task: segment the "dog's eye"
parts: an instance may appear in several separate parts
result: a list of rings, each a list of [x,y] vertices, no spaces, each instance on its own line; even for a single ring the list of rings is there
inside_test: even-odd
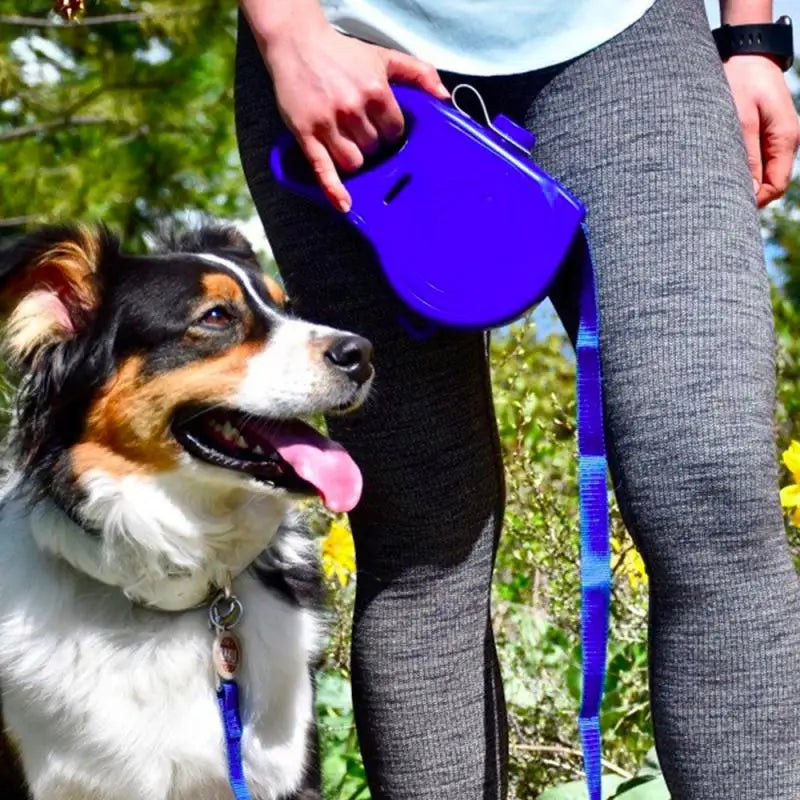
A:
[[[224,306],[221,305],[212,307],[208,310],[197,320],[197,324],[207,328],[220,330],[228,327],[235,322],[234,315]]]

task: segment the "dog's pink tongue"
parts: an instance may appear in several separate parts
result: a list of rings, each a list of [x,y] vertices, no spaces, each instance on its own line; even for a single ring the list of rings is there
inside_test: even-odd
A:
[[[323,436],[309,426],[295,423],[269,429],[269,440],[283,459],[290,464],[297,474],[316,488],[326,506],[335,513],[350,511],[359,501],[363,485],[363,480],[360,470],[344,447],[337,442]]]

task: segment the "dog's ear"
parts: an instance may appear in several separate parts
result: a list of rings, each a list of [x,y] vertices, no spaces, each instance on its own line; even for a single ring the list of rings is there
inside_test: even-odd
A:
[[[104,251],[114,242],[104,230],[92,231],[85,227],[48,226],[15,240],[0,251],[0,321],[3,325],[3,344],[12,361],[23,364],[32,360],[42,347],[71,339],[90,322],[99,303],[98,267]]]
[[[214,250],[232,250],[250,254],[251,258],[255,259],[255,254],[250,243],[244,235],[231,225],[205,225],[196,233],[203,249]]]

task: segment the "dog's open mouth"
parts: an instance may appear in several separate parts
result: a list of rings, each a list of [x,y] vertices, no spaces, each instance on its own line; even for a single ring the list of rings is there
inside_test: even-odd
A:
[[[246,473],[260,481],[297,493],[318,493],[329,509],[335,512],[350,511],[359,500],[362,487],[362,476],[355,462],[340,444],[324,436],[300,420],[282,421],[262,418],[234,410],[191,407],[179,410],[174,419],[172,428],[176,439],[189,454],[212,465]]]

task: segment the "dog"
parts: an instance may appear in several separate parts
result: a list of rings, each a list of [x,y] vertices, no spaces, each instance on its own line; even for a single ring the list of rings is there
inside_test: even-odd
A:
[[[313,716],[311,666],[318,654],[319,613],[291,587],[315,568],[314,550],[297,509],[298,498],[318,494],[333,512],[347,511],[358,502],[361,474],[346,450],[302,421],[320,413],[346,413],[362,405],[374,374],[371,343],[354,334],[301,321],[282,308],[278,284],[265,278],[249,243],[232,228],[207,226],[144,255],[126,254],[108,230],[49,225],[0,250],[0,316],[7,362],[19,376],[8,438],[9,467],[0,504],[0,688],[7,750],[17,754],[32,800],[230,800],[229,773],[217,691],[208,607],[220,591],[241,603],[239,688],[244,772],[253,800],[274,800],[292,795],[302,783]]]

